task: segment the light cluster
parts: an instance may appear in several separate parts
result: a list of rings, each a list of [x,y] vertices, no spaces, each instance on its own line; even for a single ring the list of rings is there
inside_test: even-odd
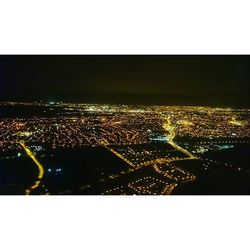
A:
[[[38,106],[45,109],[44,113],[39,115],[32,115],[27,118],[0,118],[0,147],[1,151],[16,150],[19,146],[19,141],[24,140],[29,145],[46,145],[47,147],[56,148],[76,147],[98,145],[101,141],[105,141],[108,145],[134,145],[143,144],[160,141],[168,141],[169,137],[163,127],[167,117],[171,122],[176,138],[200,138],[209,139],[224,138],[232,140],[239,138],[250,138],[250,128],[249,124],[250,110],[246,109],[229,109],[201,107],[136,106],[118,105],[62,104],[42,104],[35,103],[31,104],[18,104],[24,105],[27,109]],[[52,113],[55,108],[55,116],[47,116],[46,111],[48,108]],[[5,103],[1,105],[15,105],[15,103]],[[136,160],[136,154],[139,156],[137,152],[134,156]]]

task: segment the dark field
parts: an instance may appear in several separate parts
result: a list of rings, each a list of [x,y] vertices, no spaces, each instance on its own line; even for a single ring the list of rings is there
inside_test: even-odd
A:
[[[41,163],[46,166],[45,171],[45,184],[52,193],[70,193],[74,194],[79,192],[79,190],[83,190],[87,187],[89,187],[97,182],[103,182],[109,179],[114,177],[122,172],[127,172],[129,169],[126,163],[120,159],[116,157],[110,152],[103,148],[99,147],[89,147],[91,148],[86,148],[70,150],[60,150],[52,152],[50,156],[45,156],[41,159]]]
[[[18,157],[20,158],[6,159],[0,159],[0,194],[24,194],[26,189],[33,183],[34,179],[36,179],[37,172],[35,166],[35,165],[30,158],[26,157]]]
[[[237,169],[233,167],[229,167],[219,163],[213,164],[206,169],[203,167],[204,162],[200,160],[191,160],[193,161],[177,162],[176,165],[194,174],[198,178],[192,182],[186,184],[182,186],[177,187],[173,192],[173,194],[185,195],[189,194],[196,195],[214,195],[216,194],[223,195],[250,194],[250,176],[249,172]]]

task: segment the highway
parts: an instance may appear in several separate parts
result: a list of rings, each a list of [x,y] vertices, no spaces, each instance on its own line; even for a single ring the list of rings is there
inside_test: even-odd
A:
[[[44,176],[44,168],[41,164],[36,158],[35,156],[30,149],[26,146],[24,142],[19,142],[19,143],[25,151],[29,157],[33,160],[36,165],[38,169],[38,174],[37,179],[32,186],[27,189],[26,191],[26,195],[29,195],[32,191],[32,190],[36,189],[39,185],[41,181]]]
[[[169,144],[175,148],[176,149],[180,151],[190,157],[188,158],[190,159],[199,159],[192,154],[183,148],[176,144],[173,140],[175,136],[176,135],[174,131],[174,127],[171,124],[170,117],[168,117],[167,120],[167,122],[163,123],[163,128],[169,133],[165,136],[168,138],[168,144]]]

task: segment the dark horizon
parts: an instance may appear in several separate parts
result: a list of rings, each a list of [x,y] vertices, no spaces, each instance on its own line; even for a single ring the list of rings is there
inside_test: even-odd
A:
[[[205,103],[201,100],[196,99],[193,103],[189,101],[190,102],[185,102],[186,98],[180,98],[182,97],[177,98],[170,103],[169,102],[153,101],[148,100],[146,95],[140,97],[141,101],[128,101],[127,95],[117,97],[119,101],[114,100],[110,100],[108,94],[104,98],[97,100],[85,100],[83,101],[79,98],[70,99],[66,98],[62,99],[63,98],[30,98],[0,99],[0,103],[16,102],[17,103],[44,103],[44,104],[52,102],[56,103],[75,104],[89,104],[112,105],[128,105],[135,106],[139,105],[146,106],[188,106],[196,106],[225,108],[229,108],[250,109],[250,103],[245,104],[241,103],[233,104],[217,102]],[[148,97],[152,97],[150,94]],[[146,103],[145,99],[147,99]],[[138,99],[138,94],[137,97]]]
[[[114,56],[102,55],[91,55],[81,56],[65,55],[61,56],[55,55],[12,56],[5,55],[0,57],[0,101],[46,101],[84,103],[130,104],[153,105],[175,105],[235,107],[250,107],[249,93],[250,89],[250,56],[238,56],[206,55],[201,56],[181,55],[162,56],[152,55],[118,55]]]

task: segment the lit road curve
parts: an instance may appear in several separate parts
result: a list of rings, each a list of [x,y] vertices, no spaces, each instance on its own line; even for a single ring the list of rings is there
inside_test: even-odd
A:
[[[33,160],[36,165],[38,169],[38,178],[32,186],[26,190],[26,194],[28,195],[30,194],[32,190],[36,189],[39,185],[41,181],[44,176],[44,168],[41,164],[36,158],[34,154],[32,152],[24,143],[25,142],[19,142],[19,143],[23,148],[29,157]]]
[[[163,126],[162,126],[168,133],[168,135],[166,135],[168,139],[168,144],[169,144],[189,157],[187,158],[175,158],[177,157],[168,160],[168,163],[171,162],[179,160],[184,160],[199,159],[183,148],[176,144],[173,140],[176,134],[174,130],[174,128],[171,124],[170,117],[168,117],[167,120],[167,122],[163,123]],[[175,184],[169,187],[167,185],[163,192],[163,194],[171,194],[172,192],[178,184],[176,182]],[[164,171],[161,171],[157,165],[156,163],[154,166],[155,171],[159,173],[163,173],[164,176],[168,176],[167,175]],[[197,178],[193,175],[191,175],[187,172],[186,174],[188,175],[187,181],[191,181],[193,180]]]
[[[170,134],[166,136],[168,137],[168,143],[176,149],[189,156],[189,159],[199,159],[196,157],[192,154],[183,148],[176,144],[173,140],[175,136],[176,135],[174,131],[174,127],[171,124],[169,116],[167,119],[167,122],[164,123],[162,127]]]

